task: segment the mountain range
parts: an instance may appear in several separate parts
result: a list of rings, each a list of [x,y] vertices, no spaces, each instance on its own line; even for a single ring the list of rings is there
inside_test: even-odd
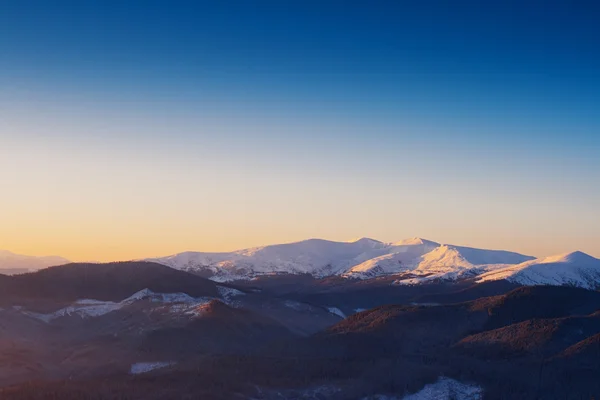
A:
[[[579,252],[541,259],[515,253],[447,245],[416,238],[393,243],[384,243],[369,239],[346,242],[311,240],[226,253],[186,253],[152,261],[132,261],[108,263],[69,263],[11,276],[0,275],[0,399],[115,399],[150,400],[183,398],[261,400],[304,399],[372,400],[529,399],[588,399],[599,395],[600,293],[597,289],[599,260]]]
[[[345,242],[311,239],[292,243],[271,245],[228,252],[185,252],[158,258],[150,258],[143,260],[153,262],[208,278],[217,282],[229,282],[250,281],[261,277],[279,275],[306,275],[316,279],[336,277],[352,280],[393,279],[393,284],[406,285],[420,285],[436,281],[455,281],[474,279],[477,283],[504,280],[523,285],[568,285],[590,288],[600,287],[600,260],[579,251],[543,258],[539,258],[508,251],[480,249],[439,243],[417,237],[396,242],[387,243],[368,238]],[[9,275],[40,270],[50,266],[70,263],[67,259],[60,257],[35,257],[15,254],[7,251],[0,251],[0,273]]]
[[[580,252],[576,252],[541,259],[509,251],[489,250],[443,244],[420,238],[414,238],[388,244],[367,237],[350,242],[337,242],[318,239],[311,239],[294,243],[274,245],[221,253],[186,252],[147,260],[181,270],[192,272],[218,282],[249,280],[262,276],[282,274],[306,274],[316,278],[337,276],[349,279],[369,279],[394,276],[396,284],[409,285],[421,284],[437,280],[448,281],[478,278],[478,282],[505,280],[526,285],[545,284],[572,285],[590,288],[597,287],[600,280],[600,260]]]

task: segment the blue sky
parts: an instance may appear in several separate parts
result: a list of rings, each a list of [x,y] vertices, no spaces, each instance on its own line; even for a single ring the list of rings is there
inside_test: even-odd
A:
[[[31,253],[57,253],[77,259],[112,259],[159,255],[185,250],[220,250],[315,237],[342,240],[364,235],[390,241],[416,235],[447,243],[512,249],[537,255],[580,249],[600,257],[600,48],[599,7],[589,2],[321,2],[311,1],[206,2],[26,1],[0,3],[0,177],[10,194],[0,199],[0,247]]]

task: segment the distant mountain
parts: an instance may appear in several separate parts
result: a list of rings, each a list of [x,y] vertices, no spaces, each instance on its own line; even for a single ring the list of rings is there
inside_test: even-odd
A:
[[[564,285],[581,287],[591,289],[600,288],[600,260],[578,251],[570,253],[529,261],[515,265],[509,266],[485,273],[479,277],[479,282],[504,279],[516,283],[524,285]]]
[[[333,275],[342,272],[371,258],[388,253],[390,245],[371,239],[363,238],[352,242],[337,242],[318,239],[311,239],[294,243],[273,245],[247,249],[224,253],[187,252],[165,257],[146,260],[163,264],[177,269],[191,271],[205,275],[216,281],[226,281],[240,279],[250,279],[254,276],[285,273],[292,274],[308,274],[319,277]]]
[[[166,257],[147,260],[159,263],[178,269],[197,273],[216,281],[246,280],[259,276],[274,274],[308,274],[317,278],[332,276],[342,276],[348,278],[366,279],[390,275],[409,273],[413,276],[437,279],[455,280],[463,276],[471,277],[486,271],[481,265],[514,264],[534,259],[534,257],[504,251],[476,249],[464,247],[445,245],[421,238],[413,238],[391,243],[384,243],[370,238],[363,238],[350,242],[338,242],[315,239],[286,244],[274,245],[225,253],[212,253],[186,252]],[[409,284],[422,282],[407,281]]]
[[[71,262],[63,257],[53,256],[44,256],[40,257],[17,254],[4,250],[0,250],[0,274],[5,274],[9,275],[34,271],[51,266],[61,265]]]
[[[292,243],[271,245],[228,252],[207,253],[203,252],[186,252],[164,257],[148,259],[143,261],[166,266],[217,282],[248,281],[259,278],[278,276],[305,276],[311,279],[332,278],[341,285],[348,280],[379,281],[388,280],[398,285],[410,286],[441,282],[471,281],[482,282],[504,280],[517,285],[569,285],[592,289],[600,287],[600,260],[578,251],[561,255],[539,259],[510,251],[482,249],[438,243],[430,240],[415,237],[399,241],[387,243],[368,238],[362,238],[347,242],[340,242],[318,239],[311,239]],[[50,266],[67,264],[69,260],[59,257],[29,257],[0,250],[0,274],[10,275],[40,270]]]
[[[406,271],[413,270],[422,256],[440,247],[440,244],[430,241],[418,238],[414,238],[390,244],[386,251],[387,254],[377,257],[372,258],[351,268],[342,274],[342,276],[363,279],[375,277],[383,275],[391,275]]]
[[[504,265],[517,263],[533,259],[533,257],[506,251],[477,249],[466,247],[447,245],[440,245],[430,252],[425,254],[415,261],[414,267],[410,272],[416,276],[416,278],[408,279],[402,279],[397,283],[409,284],[422,283],[434,280],[455,280],[460,278],[471,277],[479,274],[499,264]]]

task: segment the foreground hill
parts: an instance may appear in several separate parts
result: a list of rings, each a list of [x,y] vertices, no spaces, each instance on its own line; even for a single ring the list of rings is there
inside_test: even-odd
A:
[[[37,272],[7,277],[0,280],[0,299],[5,302],[20,299],[38,300],[45,299],[55,301],[70,302],[81,299],[91,299],[111,301],[119,301],[143,289],[164,293],[182,292],[194,297],[207,296],[218,297],[219,293],[216,284],[212,281],[164,266],[159,264],[147,262],[120,262],[103,264],[69,264],[45,269]]]
[[[69,377],[80,379],[119,373],[126,374],[133,365],[170,365],[210,354],[252,354],[276,340],[286,340],[322,329],[342,319],[339,315],[324,307],[268,297],[260,293],[246,292],[158,264],[146,262],[126,262],[103,264],[70,264],[24,275],[0,277],[0,359],[6,361],[1,370],[0,385],[34,379],[55,379]]]
[[[98,336],[85,350],[78,348],[65,360],[71,371],[86,370],[87,374],[74,374],[72,379],[49,382],[32,382],[0,390],[1,398],[16,399],[68,398],[77,392],[77,399],[112,399],[117,395],[129,399],[193,398],[222,399],[431,399],[449,400],[454,398],[493,399],[589,399],[598,395],[600,366],[597,362],[600,300],[600,293],[573,287],[534,286],[517,288],[505,294],[454,304],[436,306],[388,305],[357,313],[311,337],[297,337],[270,318],[214,300],[202,303],[193,315],[164,314],[159,310],[178,309],[178,305],[163,305],[153,297],[138,301],[114,313],[77,323],[90,324],[90,333],[118,327],[117,335]],[[92,369],[84,364],[90,360],[103,359],[102,368]],[[76,324],[61,319],[60,324],[72,331]],[[130,372],[124,368],[135,361]]]
[[[543,319],[557,319],[542,323],[532,323],[523,325],[519,331],[528,330],[532,338],[535,330],[547,330],[550,325],[557,329],[568,326],[582,332],[578,335],[594,335],[597,323],[597,315],[587,316],[600,310],[600,293],[583,289],[562,287],[541,287],[521,287],[503,295],[488,297],[462,303],[436,306],[421,306],[391,305],[378,307],[352,315],[317,336],[318,340],[328,344],[327,349],[335,351],[336,346],[342,345],[342,353],[349,354],[365,355],[377,353],[381,355],[435,353],[465,338],[470,337],[467,341],[480,341],[493,346],[492,338],[514,335],[514,330],[501,328],[527,321]],[[575,336],[573,344],[582,339],[581,336]]]
[[[558,354],[569,347],[600,333],[600,313],[589,316],[541,319],[533,319],[473,335],[468,336],[460,341],[457,346],[473,354],[488,358],[515,357],[532,355],[546,357]]]
[[[329,326],[342,318],[339,311],[326,305],[304,303],[270,295],[254,289],[239,290],[226,284],[221,284],[183,271],[179,271],[160,264],[145,262],[122,262],[103,264],[70,264],[50,268],[33,273],[14,276],[0,276],[0,307],[16,307],[25,311],[34,313],[46,321],[54,320],[58,316],[94,317],[119,310],[138,300],[148,298],[159,304],[181,304],[178,309],[184,313],[186,306],[203,303],[211,299],[217,299],[238,307],[243,307],[279,321],[289,329],[300,334],[309,334]]]

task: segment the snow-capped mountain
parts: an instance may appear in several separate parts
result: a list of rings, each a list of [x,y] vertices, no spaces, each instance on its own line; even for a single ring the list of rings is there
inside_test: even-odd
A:
[[[509,265],[515,264],[535,259],[533,257],[511,252],[498,250],[486,250],[459,246],[445,245],[440,245],[430,252],[425,254],[415,261],[414,268],[407,270],[413,276],[408,278],[399,279],[396,283],[403,284],[418,284],[436,280],[454,280],[462,278],[467,278],[479,275],[485,272]]]
[[[561,285],[576,286],[591,289],[595,289],[600,288],[600,260],[581,252],[577,251],[575,252],[533,260],[515,265],[511,265],[488,272],[482,275],[479,280],[480,282],[504,279],[516,283],[524,285]]]
[[[373,239],[364,238],[350,242],[338,242],[316,239],[286,244],[268,246],[236,251],[228,253],[210,253],[188,252],[162,258],[148,259],[177,269],[192,271],[204,274],[216,281],[227,281],[241,279],[250,279],[255,276],[273,274],[309,274],[315,277],[338,275],[348,278],[366,279],[386,275],[400,274],[409,272],[414,275],[442,279],[455,279],[465,274],[472,276],[487,271],[480,266],[494,264],[515,264],[534,259],[529,256],[503,251],[475,249],[471,248],[445,245],[419,238],[413,238],[397,242],[385,243]]]
[[[63,257],[53,256],[46,256],[40,257],[17,254],[4,250],[0,250],[0,273],[5,274],[23,273],[37,270],[51,266],[61,265],[71,262]]]
[[[280,274],[309,274],[317,278],[333,276],[355,279],[369,279],[384,276],[394,276],[396,284],[413,285],[436,281],[448,281],[479,277],[479,282],[505,279],[512,282],[525,285],[545,284],[556,285],[571,285],[589,288],[600,287],[600,260],[579,252],[541,259],[509,251],[481,249],[443,244],[419,238],[413,238],[396,242],[386,243],[367,238],[346,242],[339,242],[316,239],[254,248],[225,253],[188,252],[149,260],[178,269],[200,273],[215,281],[247,280],[261,275]]]
[[[417,264],[417,260],[422,256],[441,246],[438,243],[418,238],[414,238],[390,244],[386,249],[386,254],[377,257],[371,258],[364,262],[352,267],[341,275],[341,276],[364,279],[385,275],[391,275],[406,271],[413,270]]]
[[[499,264],[503,266],[533,259],[532,257],[505,251],[477,249],[457,246],[433,244],[429,242],[422,245],[416,244],[394,248],[392,253],[370,260],[349,270],[343,275],[361,278],[367,278],[384,274],[391,275],[402,274],[411,275],[398,280],[402,284],[416,284],[434,280],[454,280],[464,277],[470,277],[475,276],[494,268]]]
[[[263,275],[283,273],[294,274],[310,274],[317,277],[329,276],[345,271],[349,268],[377,256],[386,254],[390,245],[371,239],[364,238],[351,242],[337,242],[318,239],[311,239],[294,243],[265,246],[223,253],[186,252],[166,257],[146,260],[163,264],[178,269],[205,273],[214,281],[226,281],[240,279],[248,279],[258,275]]]

